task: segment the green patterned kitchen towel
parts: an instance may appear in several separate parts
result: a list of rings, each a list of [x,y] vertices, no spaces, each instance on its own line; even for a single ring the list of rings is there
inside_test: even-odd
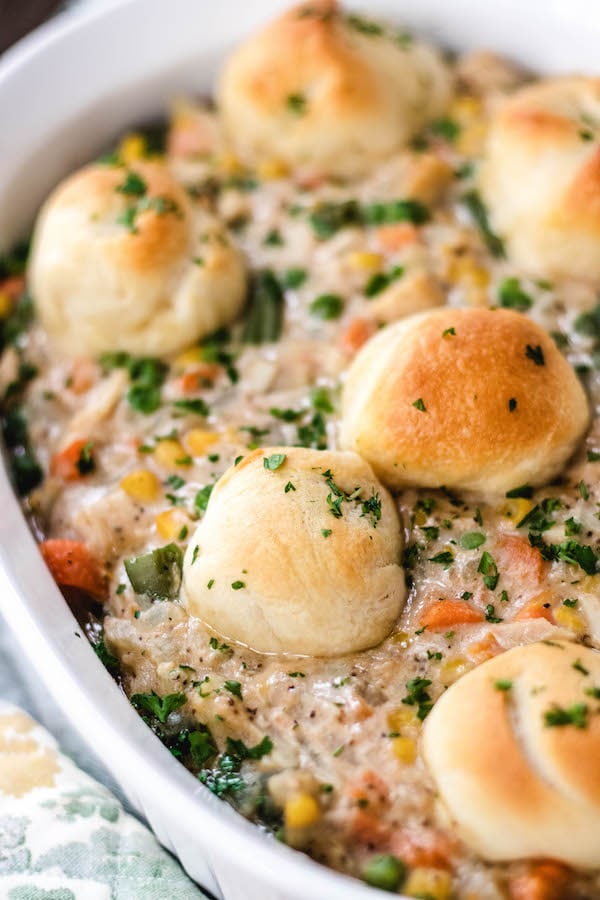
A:
[[[205,895],[189,879],[175,860],[161,847],[148,829],[126,812],[107,788],[94,781],[58,750],[57,744],[50,734],[16,706],[0,701],[0,897],[4,900],[168,900],[198,900]]]

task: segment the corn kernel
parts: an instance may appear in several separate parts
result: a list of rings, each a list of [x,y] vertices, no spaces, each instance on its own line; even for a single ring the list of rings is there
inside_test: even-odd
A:
[[[174,364],[178,370],[183,370],[190,366],[198,363],[201,359],[201,348],[198,346],[194,346],[179,354],[174,360]]]
[[[576,633],[583,633],[586,629],[585,622],[576,610],[560,605],[554,612],[555,619],[558,625]]]
[[[0,291],[0,319],[7,318],[10,313],[12,309],[13,304],[10,296],[5,291]]]
[[[133,499],[139,502],[152,502],[157,498],[161,484],[155,474],[148,470],[141,469],[130,473],[121,480],[120,486],[125,493]]]
[[[292,795],[286,802],[284,809],[284,819],[286,828],[295,829],[299,829],[308,827],[316,823],[321,818],[321,811],[319,805],[313,796],[307,793],[300,793]]]
[[[217,159],[217,166],[220,171],[227,175],[238,175],[243,173],[244,168],[238,157],[232,153],[224,153]]]
[[[200,456],[205,454],[209,447],[218,441],[221,436],[217,433],[198,428],[194,428],[187,432],[184,438],[186,449],[194,456]]]
[[[447,872],[443,870],[430,868],[415,868],[410,873],[406,881],[403,886],[403,893],[410,897],[421,897],[426,896],[432,900],[447,900],[451,897],[452,887],[451,875]]]
[[[392,732],[399,732],[404,727],[408,725],[414,724],[416,717],[415,711],[411,708],[407,706],[402,706],[390,712],[387,717],[387,722],[388,726]]]
[[[581,579],[578,584],[578,591],[592,593],[600,593],[600,575],[594,575],[590,576],[588,575]]]
[[[156,530],[160,537],[167,541],[172,541],[177,537],[186,523],[187,519],[184,514],[176,510],[165,510],[157,515],[155,519]]]
[[[453,101],[450,107],[449,114],[452,118],[457,120],[459,124],[464,125],[468,124],[479,116],[482,111],[482,103],[480,99],[469,95],[459,95]]]
[[[531,510],[534,505],[532,501],[524,498],[516,498],[505,502],[500,509],[500,514],[516,523],[520,522]]]
[[[275,159],[262,161],[257,167],[257,173],[259,177],[264,180],[273,180],[285,177],[289,174],[289,167],[283,161]]]
[[[146,154],[146,140],[140,133],[132,133],[125,136],[119,145],[118,152],[119,157],[127,164],[143,158]]]
[[[472,667],[466,658],[458,656],[451,660],[447,660],[440,668],[440,679],[444,685],[449,685],[456,681]]]
[[[348,265],[352,268],[360,271],[371,272],[380,270],[383,263],[383,258],[381,254],[373,252],[356,251],[348,254],[346,258]]]
[[[483,147],[487,133],[487,124],[482,121],[477,121],[462,130],[457,139],[456,144],[458,152],[467,155],[476,155],[480,153]]]
[[[401,762],[405,764],[410,765],[415,762],[417,754],[417,749],[415,740],[411,738],[399,736],[392,739],[392,748],[394,756]]]
[[[167,468],[177,468],[177,467],[191,464],[187,457],[186,451],[182,445],[178,440],[170,439],[166,439],[158,442],[153,454],[157,463]]]

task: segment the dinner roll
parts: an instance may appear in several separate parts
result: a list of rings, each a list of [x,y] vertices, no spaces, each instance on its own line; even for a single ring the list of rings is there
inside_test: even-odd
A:
[[[459,488],[497,495],[522,484],[541,485],[556,476],[573,452],[588,423],[589,413],[585,393],[572,369],[556,347],[550,336],[526,316],[509,310],[444,308],[413,315],[378,332],[359,352],[348,370],[342,397],[341,447],[362,454],[385,484],[396,488],[408,485]]]
[[[211,494],[207,510],[189,544],[184,561],[182,599],[190,614],[199,618],[226,639],[242,643],[257,651],[332,657],[358,651],[379,643],[388,635],[401,610],[405,595],[404,573],[399,564],[403,544],[398,515],[392,498],[377,480],[368,464],[354,454],[289,447],[273,447],[254,451],[221,477]]]
[[[251,165],[273,157],[293,168],[303,167],[320,174],[351,177],[361,174],[405,144],[427,121],[441,113],[448,102],[451,88],[449,72],[436,51],[419,41],[404,38],[396,29],[342,11],[333,0],[313,0],[293,8],[241,45],[227,60],[218,86],[218,101],[225,130],[240,156]]]
[[[444,813],[452,819],[461,838],[480,856],[496,861],[547,856],[573,866],[596,867],[600,865],[600,711],[598,697],[600,682],[600,652],[573,643],[548,641],[515,648],[480,665],[457,681],[437,702],[424,724],[423,755],[437,785]]]
[[[240,253],[230,245],[222,228],[204,214],[193,211],[186,195],[164,165],[141,161],[132,166],[92,164],[75,173],[59,185],[45,203],[36,223],[28,275],[38,314],[47,333],[63,352],[73,356],[94,355],[117,350],[139,355],[161,355],[175,352],[230,321],[240,310],[244,301],[246,274]]]
[[[518,91],[499,110],[492,122],[487,143],[486,159],[481,171],[481,191],[490,211],[493,228],[506,240],[510,256],[515,263],[531,274],[546,279],[573,278],[600,282],[600,78],[566,77],[541,82]]]

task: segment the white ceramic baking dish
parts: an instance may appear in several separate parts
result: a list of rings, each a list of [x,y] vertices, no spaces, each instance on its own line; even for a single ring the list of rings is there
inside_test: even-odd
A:
[[[124,0],[109,0],[86,14],[66,13],[22,42],[0,61],[0,246],[7,246],[29,228],[39,202],[60,177],[95,154],[128,126],[161,113],[174,93],[209,91],[220,60],[233,44],[285,5],[285,0]],[[122,786],[130,801],[147,819],[161,841],[177,855],[190,874],[219,898],[234,900],[367,900],[377,893],[357,881],[332,873],[262,834],[199,784],[152,735],[95,657],[46,570],[0,462],[0,606],[37,681],[38,692],[49,691],[73,725]],[[348,5],[396,20],[456,49],[487,46],[545,72],[599,71],[600,7],[594,0],[464,0],[366,0]]]

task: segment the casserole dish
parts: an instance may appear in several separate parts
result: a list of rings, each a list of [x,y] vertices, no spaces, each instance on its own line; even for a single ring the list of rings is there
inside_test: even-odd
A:
[[[28,225],[34,209],[52,183],[70,169],[94,154],[129,123],[151,117],[178,91],[208,89],[214,68],[229,45],[282,5],[269,1],[241,11],[232,3],[203,19],[200,37],[198,4],[180,1],[166,9],[157,2],[132,2],[48,27],[7,57],[0,79],[0,90],[7,119],[16,123],[3,139],[2,156],[0,234],[7,245]],[[192,875],[214,892],[227,898],[358,897],[373,895],[367,888],[332,874],[261,837],[257,831],[208,796],[151,736],[93,658],[58,592],[49,581],[3,471],[0,486],[3,513],[0,535],[5,584],[2,593],[3,607],[27,654],[77,729],[86,737],[125,789],[133,805],[145,814],[161,840],[176,852]],[[492,23],[475,5],[462,4],[448,21],[440,3],[406,4],[399,10],[406,22],[441,42],[462,47],[493,43],[495,48],[540,69],[558,71],[576,67],[593,71],[594,21],[582,24],[585,8],[555,4],[540,24],[534,17],[542,8],[531,5],[524,12],[505,2]],[[383,2],[369,5],[372,13],[396,17],[396,6]],[[535,24],[540,43],[528,46],[528,26]],[[23,96],[31,97],[25,110],[20,109]]]

